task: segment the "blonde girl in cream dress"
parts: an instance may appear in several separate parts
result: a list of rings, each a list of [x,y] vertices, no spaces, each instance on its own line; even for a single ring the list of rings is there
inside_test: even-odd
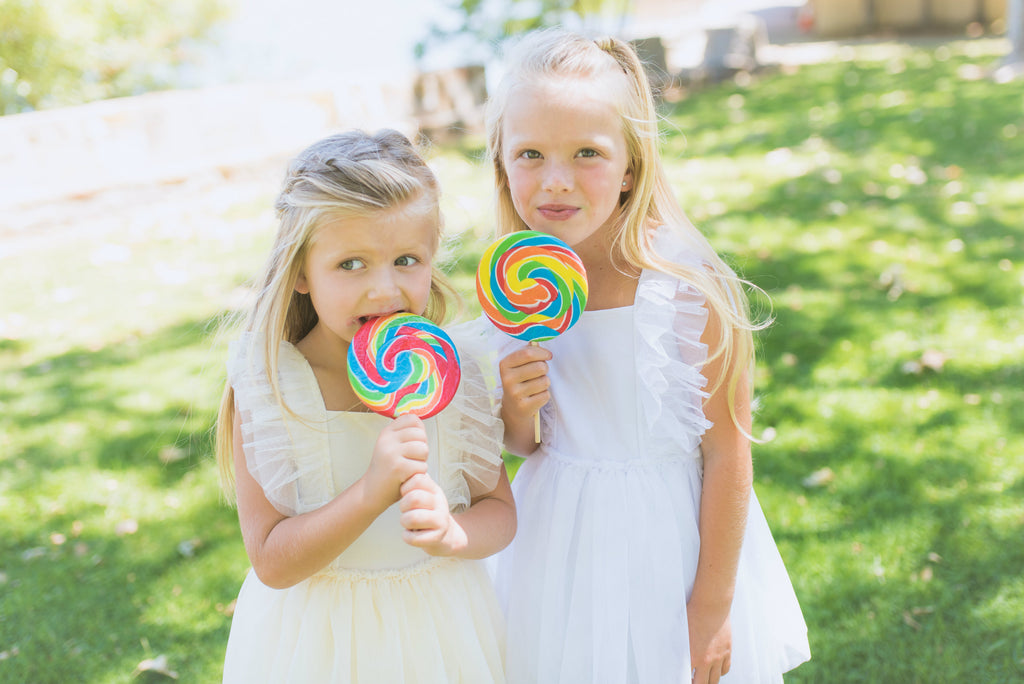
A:
[[[372,135],[351,131],[313,144],[291,163],[276,206],[281,225],[244,334],[230,346],[227,383],[218,424],[218,455],[222,471],[234,484],[242,534],[252,567],[239,593],[226,652],[223,682],[234,684],[435,684],[504,682],[503,623],[491,583],[479,560],[508,545],[515,531],[515,511],[500,455],[503,426],[485,384],[474,343],[451,331],[462,361],[462,381],[451,404],[432,419],[406,415],[393,420],[364,410],[347,381],[346,354],[349,342],[365,319],[402,310],[441,321],[447,292],[430,265],[440,238],[437,180],[406,138],[393,130]]]

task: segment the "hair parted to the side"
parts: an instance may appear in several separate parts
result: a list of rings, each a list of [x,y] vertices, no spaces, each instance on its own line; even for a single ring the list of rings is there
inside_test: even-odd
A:
[[[300,342],[319,321],[309,295],[296,292],[295,286],[312,240],[324,222],[347,217],[367,217],[405,206],[434,216],[437,229],[434,246],[435,254],[441,241],[440,187],[435,176],[408,138],[394,130],[384,129],[372,134],[361,131],[350,131],[328,137],[309,146],[291,161],[275,204],[278,228],[268,261],[256,283],[258,291],[243,330],[254,333],[253,340],[262,340],[267,377],[282,407],[288,411],[278,386],[278,353],[281,341]],[[233,389],[226,383],[217,420],[216,453],[223,489],[229,500],[233,498],[233,428],[235,408]],[[425,317],[439,324],[445,321],[449,301],[457,301],[458,294],[434,263],[430,291]]]
[[[725,385],[734,423],[750,438],[749,428],[741,425],[735,411],[738,384],[755,360],[752,331],[766,327],[770,321],[752,324],[746,289],[756,287],[741,278],[718,256],[702,233],[691,224],[675,197],[661,161],[659,118],[644,64],[630,44],[614,37],[592,39],[556,28],[533,31],[517,43],[509,54],[505,73],[487,107],[488,154],[494,167],[497,223],[502,234],[529,228],[515,210],[503,158],[503,126],[505,109],[518,85],[546,80],[606,78],[600,86],[620,86],[607,88],[621,121],[629,158],[627,169],[632,175],[633,188],[621,194],[613,257],[636,269],[652,269],[686,279],[705,295],[710,314],[720,322],[721,336],[710,348],[708,361],[720,359],[724,372],[717,378],[708,378],[710,393]],[[706,268],[694,268],[671,262],[657,252],[652,241],[653,229],[661,225],[678,232],[706,264]]]

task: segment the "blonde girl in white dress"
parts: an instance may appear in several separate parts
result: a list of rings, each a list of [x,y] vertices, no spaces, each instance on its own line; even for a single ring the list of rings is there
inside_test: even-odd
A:
[[[551,29],[530,35],[519,45],[489,106],[489,150],[495,171],[498,228],[502,234],[527,228],[555,235],[576,249],[589,275],[589,299],[579,322],[560,337],[529,347],[478,323],[498,350],[506,448],[526,459],[513,482],[518,514],[518,537],[496,558],[498,590],[507,607],[509,683],[514,684],[579,684],[769,683],[810,657],[805,624],[791,583],[753,491],[751,454],[752,330],[743,284],[679,210],[659,159],[657,115],[644,69],[631,46],[616,39],[592,40]],[[535,444],[532,416],[540,410],[541,441]]]
[[[385,130],[372,135],[351,131],[311,145],[291,163],[275,207],[281,224],[244,333],[230,346],[227,384],[219,416],[217,453],[222,473],[234,486],[242,535],[252,566],[238,597],[226,652],[224,683],[478,684],[504,681],[502,618],[490,579],[479,560],[507,546],[515,531],[515,511],[501,457],[502,424],[470,342],[451,331],[462,361],[462,380],[452,404],[431,419],[407,415],[391,419],[365,411],[347,382],[347,347],[366,318],[402,311],[443,320],[447,292],[431,268],[441,231],[436,178],[403,135]]]

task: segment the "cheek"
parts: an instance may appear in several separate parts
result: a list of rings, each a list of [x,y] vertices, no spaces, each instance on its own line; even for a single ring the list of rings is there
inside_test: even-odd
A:
[[[430,296],[430,292],[432,279],[432,272],[430,268],[426,268],[423,273],[419,274],[410,283],[409,299],[415,304],[415,307],[421,310],[414,312],[420,315],[422,315]]]
[[[515,170],[508,173],[508,185],[510,194],[514,202],[518,205],[523,198],[531,191],[532,183],[532,175],[521,170]]]

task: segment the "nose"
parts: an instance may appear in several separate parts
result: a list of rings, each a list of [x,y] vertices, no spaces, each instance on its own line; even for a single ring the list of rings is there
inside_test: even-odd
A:
[[[387,300],[396,298],[401,293],[396,275],[392,268],[379,268],[371,281],[369,290],[367,296],[372,300]]]
[[[566,191],[572,189],[572,176],[571,171],[566,164],[555,162],[549,162],[544,169],[544,174],[542,180],[542,190],[549,192],[553,192]]]

